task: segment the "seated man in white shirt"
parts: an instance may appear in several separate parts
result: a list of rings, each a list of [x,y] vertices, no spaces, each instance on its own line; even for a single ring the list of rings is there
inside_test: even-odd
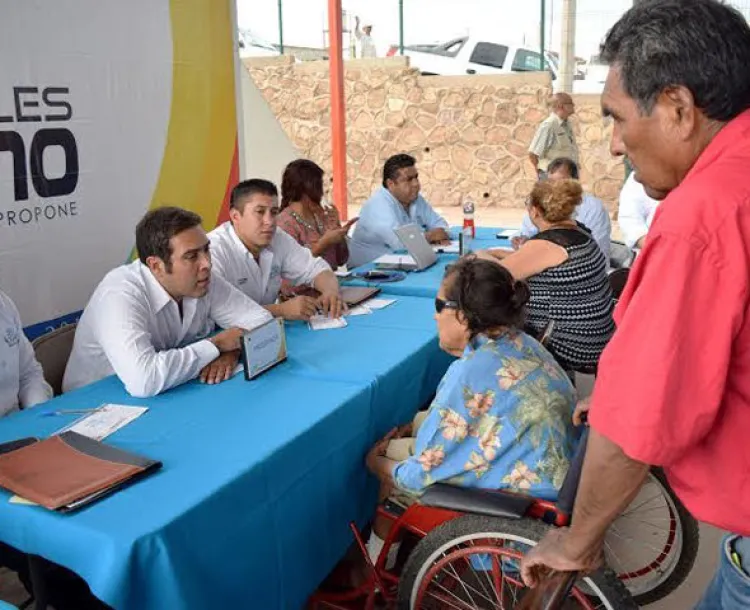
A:
[[[252,179],[240,183],[233,189],[230,199],[230,219],[209,233],[214,272],[265,308],[275,317],[281,317],[287,320],[308,320],[319,309],[333,317],[340,317],[342,309],[338,280],[325,260],[313,256],[312,252],[276,226],[276,217],[279,211],[278,190],[272,182],[260,179]],[[276,304],[283,279],[297,286],[311,285],[320,293],[320,297],[298,296]]]
[[[383,176],[383,184],[363,206],[349,246],[350,254],[348,266],[352,268],[368,263],[382,255],[395,250],[404,249],[394,230],[404,225],[415,224],[422,228],[428,241],[432,243],[441,243],[449,240],[447,221],[438,214],[421,195],[419,177],[414,157],[406,154],[399,154],[389,158],[384,165]]]
[[[609,214],[601,200],[588,193],[584,193],[581,204],[577,208],[574,218],[578,222],[582,224],[591,231],[592,236],[599,246],[608,262],[610,257],[611,243],[611,222]],[[552,181],[570,179],[579,180],[579,170],[577,164],[572,160],[564,157],[555,159],[549,164],[547,171],[547,179]],[[531,221],[528,212],[523,218],[520,232],[511,240],[514,248],[518,248],[527,240],[537,234],[538,230]]]
[[[41,366],[35,357],[32,345],[24,334],[20,316],[15,305],[7,295],[0,290],[0,417],[22,408],[28,408],[47,401],[54,393],[45,380]],[[15,549],[0,542],[0,566],[4,566],[18,574],[27,590],[32,591],[28,573],[28,556]]]
[[[20,317],[17,308],[9,297],[0,290],[0,362],[0,417],[20,408],[28,408],[52,398],[52,390],[45,380],[42,368],[36,359],[32,345],[24,334]]]
[[[136,246],[140,260],[119,267],[108,273],[95,290],[80,319],[63,382],[64,392],[92,383],[115,372],[132,396],[151,397],[199,376],[203,382],[218,383],[229,378],[236,367],[241,335],[273,318],[268,312],[219,276],[212,275],[209,242],[198,215],[180,208],[165,207],[148,212],[138,224],[136,230]],[[212,336],[217,325],[226,330]]]
[[[635,178],[635,173],[631,173],[625,183],[620,193],[618,217],[618,222],[627,246],[632,249],[642,249],[644,241],[654,217],[659,201],[650,198],[646,193],[644,188]]]

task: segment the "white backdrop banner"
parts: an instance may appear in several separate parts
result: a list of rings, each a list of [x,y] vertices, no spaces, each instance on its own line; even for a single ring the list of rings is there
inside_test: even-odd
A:
[[[237,177],[237,137],[234,72],[234,38],[230,0],[59,0],[55,2],[0,0],[0,184],[0,287],[19,307],[28,334],[32,337],[76,317],[102,276],[132,256],[135,223],[148,209],[166,204],[179,205],[201,213],[207,228],[213,227],[224,212],[227,189]]]

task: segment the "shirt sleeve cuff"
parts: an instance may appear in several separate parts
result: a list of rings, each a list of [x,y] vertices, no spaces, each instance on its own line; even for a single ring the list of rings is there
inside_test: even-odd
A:
[[[30,408],[43,403],[52,398],[53,392],[50,386],[44,380],[40,380],[39,382],[28,388],[23,388],[19,393],[19,404],[25,408]]]
[[[202,368],[212,362],[220,356],[220,350],[210,341],[206,339],[193,344],[192,347],[198,357],[200,368]]]

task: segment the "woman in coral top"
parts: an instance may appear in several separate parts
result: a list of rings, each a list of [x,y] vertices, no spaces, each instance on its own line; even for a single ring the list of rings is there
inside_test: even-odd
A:
[[[282,189],[281,211],[277,220],[277,226],[293,237],[299,244],[310,249],[315,257],[323,257],[334,270],[348,261],[349,253],[346,238],[347,232],[356,219],[351,220],[342,227],[337,210],[333,206],[323,206],[323,169],[311,160],[299,159],[288,164],[283,173],[281,191]]]

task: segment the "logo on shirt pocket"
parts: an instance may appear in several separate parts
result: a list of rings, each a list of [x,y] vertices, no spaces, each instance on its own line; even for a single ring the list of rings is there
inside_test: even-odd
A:
[[[12,348],[17,346],[20,340],[20,330],[18,326],[13,326],[7,328],[4,335],[4,339],[7,345]]]

